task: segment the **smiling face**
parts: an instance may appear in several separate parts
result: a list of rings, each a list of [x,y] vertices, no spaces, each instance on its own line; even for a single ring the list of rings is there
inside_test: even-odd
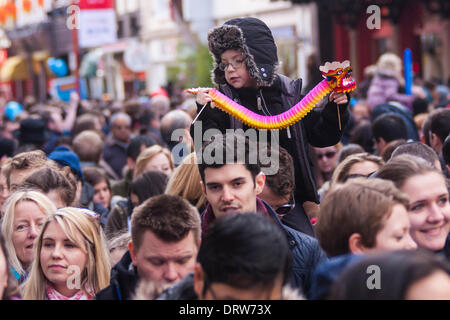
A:
[[[32,201],[22,201],[17,204],[15,208],[13,226],[12,241],[17,257],[25,269],[31,264],[34,259],[34,253],[33,246],[41,228],[47,218],[46,214],[42,211],[36,203]]]
[[[75,243],[70,240],[61,227],[56,221],[51,221],[45,230],[42,239],[42,247],[40,253],[40,262],[42,270],[45,276],[52,284],[57,291],[69,298],[81,288],[68,288],[68,279],[71,275],[73,278],[73,272],[69,267],[74,268],[80,271],[81,275],[86,268],[88,259],[85,248],[80,248]],[[81,235],[79,235],[81,241]]]
[[[448,191],[443,176],[434,172],[428,172],[428,173],[414,176],[406,180],[401,190],[409,195],[410,201],[409,216],[411,224],[411,235],[419,247],[423,247],[434,251],[440,250],[444,247],[447,236],[450,230],[450,208]]]
[[[211,205],[215,216],[218,217],[231,213],[256,212],[256,196],[261,193],[265,182],[265,177],[262,173],[257,175],[254,182],[250,171],[246,169],[245,164],[226,164],[219,168],[206,168],[204,172],[205,180],[202,184],[202,189],[206,198]]]
[[[228,83],[235,88],[238,89],[245,87],[256,87],[256,80],[252,79],[249,73],[245,64],[243,56],[241,52],[236,50],[227,50],[221,54],[221,63],[227,65],[226,69],[224,70],[225,74],[225,78]],[[233,65],[240,65],[234,68]]]

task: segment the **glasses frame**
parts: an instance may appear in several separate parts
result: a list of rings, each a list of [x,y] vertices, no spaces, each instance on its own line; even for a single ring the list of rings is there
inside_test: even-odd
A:
[[[242,66],[245,61],[244,57],[239,59],[233,60],[229,63],[224,63],[222,62],[218,64],[218,66],[220,70],[225,72],[231,64],[234,70],[237,70],[242,67]]]

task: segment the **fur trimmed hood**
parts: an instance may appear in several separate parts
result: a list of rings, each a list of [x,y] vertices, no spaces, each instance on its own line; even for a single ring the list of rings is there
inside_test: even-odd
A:
[[[212,81],[217,85],[226,83],[224,71],[220,70],[218,66],[221,61],[220,57],[223,52],[230,49],[238,50],[242,51],[248,71],[251,77],[256,80],[258,86],[270,86],[274,83],[276,69],[278,66],[277,48],[273,37],[271,31],[265,23],[257,18],[249,17],[233,19],[225,22],[223,26],[217,27],[209,31],[208,36],[208,46],[214,60],[214,66],[211,75]]]

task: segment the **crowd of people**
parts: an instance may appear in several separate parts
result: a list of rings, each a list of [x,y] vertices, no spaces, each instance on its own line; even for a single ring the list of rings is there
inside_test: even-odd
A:
[[[448,86],[435,82],[424,82],[417,76],[410,94],[405,94],[401,58],[387,52],[370,68],[354,93],[331,93],[302,120],[278,132],[278,137],[256,143],[245,133],[249,127],[215,107],[208,88],[201,88],[195,98],[186,96],[182,104],[173,105],[170,96],[163,91],[121,103],[108,101],[83,101],[73,92],[68,104],[52,101],[42,104],[27,98],[22,109],[15,104],[4,105],[0,136],[0,300],[131,300],[276,299],[281,300],[328,299],[450,299],[450,205],[449,201],[450,155],[450,92]],[[208,45],[214,61],[212,80],[219,90],[234,101],[261,115],[270,116],[284,112],[303,98],[301,79],[292,80],[278,73],[277,48],[270,29],[259,19],[247,17],[230,20],[208,32]],[[278,166],[276,172],[269,173],[261,158],[262,151]],[[200,135],[195,131],[197,122],[202,123]]]

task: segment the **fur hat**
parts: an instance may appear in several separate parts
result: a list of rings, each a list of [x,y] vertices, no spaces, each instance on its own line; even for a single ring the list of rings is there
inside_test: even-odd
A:
[[[275,71],[278,66],[277,48],[274,41],[271,31],[265,23],[257,18],[249,17],[232,19],[228,21],[222,26],[214,28],[208,33],[208,46],[214,60],[214,67],[211,74],[212,81],[217,85],[226,83],[225,76],[225,72],[219,69],[219,65],[221,61],[221,54],[227,50],[233,49],[241,51],[244,57],[247,69],[251,77],[256,80],[258,86],[271,86],[275,78]]]

